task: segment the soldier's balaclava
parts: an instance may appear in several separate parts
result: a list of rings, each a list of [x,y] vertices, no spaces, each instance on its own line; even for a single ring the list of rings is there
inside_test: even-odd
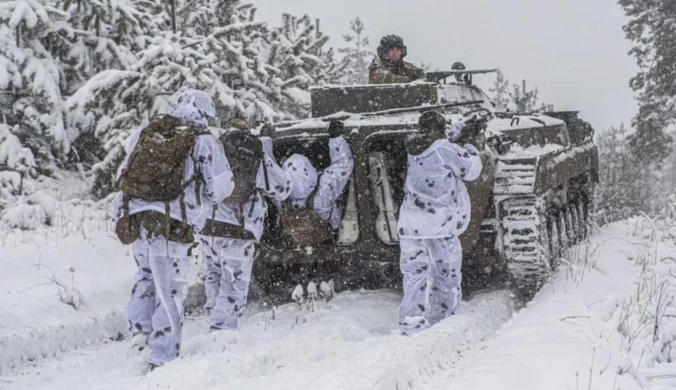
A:
[[[181,93],[173,109],[172,115],[183,120],[194,124],[202,128],[206,128],[208,125],[208,118],[216,115],[215,103],[207,93],[201,90],[189,89]]]
[[[286,159],[282,165],[283,170],[289,174],[291,179],[291,188],[290,197],[293,199],[304,199],[308,197],[317,184],[318,176],[317,170],[313,166],[309,160],[305,156],[298,154],[294,154]]]
[[[400,59],[401,62],[407,53],[407,49],[404,43],[402,38],[396,35],[387,35],[381,39],[380,43],[377,49],[377,53],[380,59],[386,61],[390,61],[387,55],[390,48],[397,48],[401,49],[402,53]]]

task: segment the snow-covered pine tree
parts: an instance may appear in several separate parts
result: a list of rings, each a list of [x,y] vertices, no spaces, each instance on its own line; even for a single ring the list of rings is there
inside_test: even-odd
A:
[[[67,16],[37,0],[7,2],[0,5],[0,90],[11,95],[12,114],[16,123],[20,125],[16,134],[23,144],[31,148],[42,170],[48,170],[55,156],[60,157],[68,150],[69,144],[64,125],[60,84],[61,74],[58,62],[46,47],[45,42],[59,39],[59,21],[63,21]]]
[[[498,70],[497,73],[496,78],[491,88],[489,88],[489,92],[493,93],[492,99],[496,106],[496,110],[504,111],[508,109],[509,104],[510,100],[509,91],[509,82],[506,78],[501,70]]]
[[[237,0],[217,1],[220,12],[219,17],[211,24],[217,27],[206,38],[206,50],[215,55],[214,68],[227,89],[216,97],[221,125],[236,117],[245,119],[252,126],[258,123],[271,122],[278,119],[279,115],[272,106],[271,101],[280,98],[280,83],[271,83],[267,81],[279,72],[269,65],[267,59],[267,37],[270,31],[266,23],[255,20],[256,8],[250,4],[240,4]]]
[[[55,4],[69,15],[69,25],[79,33],[71,37],[72,45],[68,54],[69,63],[61,65],[69,79],[71,86],[66,94],[71,94],[93,75],[99,72],[110,69],[129,69],[136,61],[135,53],[145,48],[154,34],[163,28],[156,23],[159,19],[149,12],[144,12],[143,2],[132,0],[110,0],[103,2],[95,0],[56,0]]]
[[[352,85],[358,85],[367,84],[368,80],[368,68],[373,55],[368,48],[369,44],[369,38],[364,35],[364,25],[360,18],[358,17],[350,22],[350,32],[342,36],[343,40],[350,46],[337,50],[343,55],[342,62],[342,66],[344,70],[344,75],[341,79],[341,84]]]
[[[611,222],[627,218],[642,211],[641,200],[641,191],[638,184],[641,179],[639,170],[635,160],[629,150],[627,142],[627,129],[623,123],[618,127],[613,127],[600,133],[597,137],[596,142],[599,149],[599,161],[600,165],[599,176],[600,184],[598,190],[597,206],[602,223]]]
[[[637,132],[631,136],[630,145],[636,155],[641,155],[644,162],[658,165],[669,155],[672,139],[666,132],[669,126],[676,123],[676,2],[669,0],[618,0],[629,20],[623,28],[627,38],[635,45],[628,53],[636,58],[639,71],[630,81],[631,88],[638,93],[639,111],[631,123]]]
[[[255,8],[230,0],[198,0],[174,3],[177,32],[169,30],[154,32],[146,47],[135,54],[137,61],[126,69],[112,69],[103,71],[95,75],[67,100],[68,109],[79,118],[82,126],[94,126],[96,135],[102,142],[107,154],[104,160],[93,168],[96,178],[92,192],[100,198],[113,190],[115,169],[123,157],[125,143],[132,130],[141,126],[157,113],[170,112],[172,103],[179,92],[187,88],[206,90],[217,103],[220,119],[225,120],[238,113],[250,120],[272,121],[277,114],[267,102],[268,89],[261,75],[265,73],[263,48],[266,27],[264,23],[254,21]],[[164,21],[155,21],[156,25],[173,25],[170,11],[158,10],[155,19],[165,17]],[[199,28],[187,20],[202,21]]]
[[[536,111],[538,100],[538,89],[528,90],[526,84],[526,80],[522,80],[522,85],[514,84],[512,90],[509,94],[514,112],[520,113],[531,113]]]
[[[64,38],[74,33],[66,23],[67,15],[39,0],[23,0],[0,3],[0,93],[2,102],[3,120],[0,126],[0,223],[11,227],[30,228],[49,222],[54,200],[52,196],[41,190],[51,174],[68,151],[70,144],[64,124],[62,93],[62,75],[57,57],[70,46]]]
[[[267,81],[269,85],[279,85],[280,91],[280,100],[273,100],[274,107],[281,113],[297,118],[307,117],[310,104],[308,88],[312,86],[338,83],[341,68],[334,58],[333,49],[325,47],[329,39],[320,29],[319,20],[313,20],[307,15],[299,17],[284,13],[281,26],[271,30],[269,37],[270,44],[268,58],[268,65],[278,73]]]
[[[662,172],[662,188],[667,191],[661,191],[663,197],[663,203],[666,204],[666,199],[670,196],[676,200],[676,149],[672,148],[671,149],[670,155],[665,159]],[[669,135],[673,138],[676,134],[676,130]]]
[[[89,80],[100,72],[110,70],[125,70],[130,68],[138,61],[135,54],[146,47],[155,33],[163,29],[162,20],[155,15],[160,9],[151,2],[140,0],[110,0],[103,2],[95,0],[55,0],[55,5],[69,15],[69,26],[78,32],[67,37],[70,44],[67,51],[61,55],[60,67],[64,75],[64,96],[71,96]],[[72,137],[72,147],[68,159],[69,167],[71,163],[83,164],[87,168],[105,158],[105,152],[96,136],[91,115],[87,115],[77,108],[67,106],[66,116],[68,129],[78,137]]]
[[[553,105],[545,103],[539,101],[538,94],[539,92],[537,87],[531,90],[527,89],[526,80],[522,80],[521,86],[514,84],[511,92],[507,92],[510,101],[507,108],[512,111],[519,114],[525,114],[537,112],[542,112],[553,111],[554,109]],[[504,85],[506,81],[502,81]],[[496,84],[493,88],[497,88]]]

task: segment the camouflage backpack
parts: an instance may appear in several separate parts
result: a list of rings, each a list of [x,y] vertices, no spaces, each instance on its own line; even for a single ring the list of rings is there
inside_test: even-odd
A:
[[[156,115],[143,131],[129,158],[128,164],[122,172],[118,181],[118,187],[124,193],[123,216],[117,223],[116,232],[123,244],[130,244],[138,238],[140,225],[144,227],[148,232],[161,234],[172,241],[191,241],[192,232],[187,222],[185,205],[183,201],[184,189],[194,182],[197,186],[196,191],[198,203],[200,202],[200,185],[202,180],[195,161],[195,175],[185,182],[185,163],[188,156],[192,158],[197,135],[207,134],[198,128],[170,115]],[[144,212],[137,215],[129,215],[129,204],[130,196],[150,201],[165,202],[165,214]],[[182,223],[177,223],[170,218],[169,204],[176,198],[180,199]]]
[[[195,177],[184,183],[186,158],[192,155],[195,146],[196,136],[201,133],[198,128],[170,115],[156,115],[142,132],[136,145],[131,153],[127,167],[122,172],[119,179],[119,188],[126,195],[150,201],[158,201],[169,202],[182,195],[185,188],[197,178]]]
[[[220,136],[220,140],[223,145],[225,153],[235,180],[235,187],[233,191],[226,201],[231,204],[242,205],[252,199],[257,191],[257,176],[259,168],[264,159],[264,153],[260,139],[245,130],[232,130]]]
[[[283,203],[283,209],[281,214],[282,234],[287,244],[296,247],[312,246],[331,242],[335,239],[335,235],[331,226],[330,221],[333,214],[333,209],[327,221],[321,219],[321,218],[315,211],[313,207],[315,197],[320,187],[320,176],[317,180],[317,184],[307,198],[305,208],[300,210],[294,210],[291,206],[292,201],[288,200]]]

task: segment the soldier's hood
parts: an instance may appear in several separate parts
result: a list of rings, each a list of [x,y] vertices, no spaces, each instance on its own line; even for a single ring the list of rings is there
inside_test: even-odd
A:
[[[189,89],[184,91],[180,94],[176,103],[173,109],[172,115],[187,122],[193,123],[198,126],[204,128],[208,127],[208,117],[215,117],[216,112],[214,102],[206,92],[193,89]]]
[[[308,197],[317,184],[318,175],[317,171],[305,156],[297,154],[294,154],[286,159],[282,165],[283,170],[290,175],[291,183],[291,190],[290,195],[292,199],[300,200]]]

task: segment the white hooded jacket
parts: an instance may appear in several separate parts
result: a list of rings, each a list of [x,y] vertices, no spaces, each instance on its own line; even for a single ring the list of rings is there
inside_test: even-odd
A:
[[[460,146],[445,139],[439,139],[419,155],[408,155],[408,172],[404,188],[405,194],[400,210],[398,224],[399,237],[407,239],[426,239],[456,237],[466,230],[471,218],[471,211],[469,195],[463,181],[472,181],[478,177],[482,169],[482,163],[477,149],[471,145]]]
[[[354,167],[354,160],[349,145],[343,136],[329,139],[329,153],[332,164],[319,175],[319,187],[314,198],[313,209],[323,220],[329,220],[333,229],[339,229],[342,217],[342,209],[336,202],[342,194],[352,174]],[[283,168],[290,176],[292,183],[292,187],[290,196],[293,209],[302,209],[306,207],[307,200],[317,184],[317,171],[305,156],[294,154],[284,161]]]

